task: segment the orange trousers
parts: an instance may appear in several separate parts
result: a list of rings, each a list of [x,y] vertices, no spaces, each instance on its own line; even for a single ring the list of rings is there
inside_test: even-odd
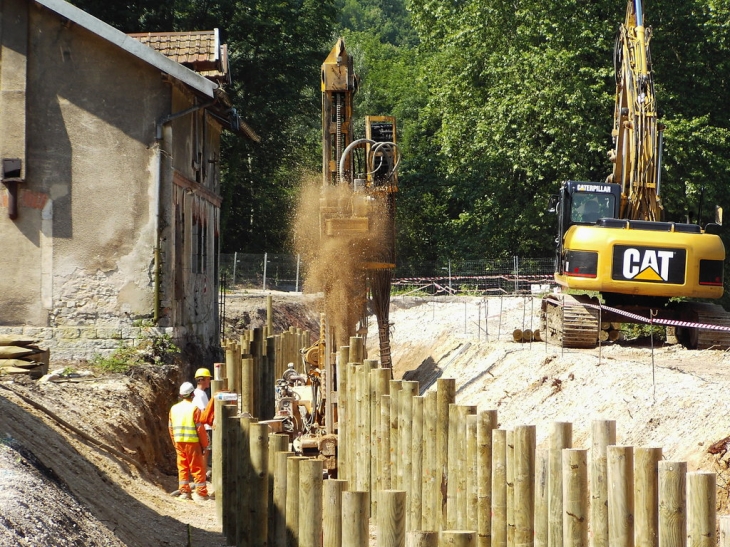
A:
[[[179,481],[179,490],[183,493],[191,493],[190,475],[194,480],[193,485],[196,489],[197,493],[202,496],[207,496],[206,464],[202,453],[202,449],[199,443],[175,443]]]

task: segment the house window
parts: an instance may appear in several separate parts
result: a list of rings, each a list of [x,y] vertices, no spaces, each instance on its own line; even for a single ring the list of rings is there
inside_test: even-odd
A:
[[[192,252],[191,261],[193,273],[205,273],[206,269],[208,256],[207,239],[207,222],[199,218],[194,220],[192,228]]]
[[[204,274],[207,270],[208,248],[207,241],[208,243],[208,228],[207,221],[203,221],[200,228],[199,233],[199,249],[200,263],[199,272]]]

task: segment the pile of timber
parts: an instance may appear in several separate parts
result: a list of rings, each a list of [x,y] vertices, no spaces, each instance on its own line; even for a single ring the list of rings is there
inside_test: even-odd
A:
[[[37,344],[37,340],[32,338],[18,335],[0,335],[0,375],[17,374],[26,374],[33,378],[39,378],[48,372],[50,354],[49,350],[40,348]]]
[[[542,341],[541,333],[540,333],[539,329],[532,330],[530,329],[520,330],[522,329],[514,329],[513,334],[513,342],[537,342]]]

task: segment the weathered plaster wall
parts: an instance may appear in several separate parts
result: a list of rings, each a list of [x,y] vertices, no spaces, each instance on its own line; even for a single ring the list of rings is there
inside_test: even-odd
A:
[[[29,118],[29,182],[41,192],[46,192],[53,203],[51,280],[53,304],[48,326],[116,323],[126,316],[131,320],[151,314],[153,305],[151,271],[155,238],[154,184],[155,170],[154,152],[150,147],[154,139],[154,120],[164,113],[169,102],[169,89],[162,83],[157,70],[76,25],[67,25],[43,8],[31,10],[29,73],[34,84],[28,92]]]
[[[173,84],[154,68],[81,27],[62,20],[51,12],[26,0],[7,0],[0,8],[12,4],[28,6],[27,50],[22,59],[15,54],[0,59],[0,70],[13,69],[9,59],[27,68],[27,89],[23,90],[25,106],[17,112],[26,122],[26,182],[21,193],[19,218],[11,222],[2,208],[6,192],[0,187],[0,242],[16,251],[0,264],[0,332],[38,336],[51,350],[53,359],[77,359],[110,352],[121,343],[134,344],[156,332],[193,340],[204,346],[216,344],[217,295],[216,290],[215,245],[218,222],[219,149],[221,126],[201,112],[175,120],[166,126],[162,143],[155,141],[155,120],[190,107],[193,96],[178,84]],[[161,320],[157,329],[146,327],[154,311],[154,256],[160,208],[161,253]],[[206,232],[207,254],[205,268],[193,268],[192,222],[203,215],[208,223]],[[199,163],[211,160],[198,184],[192,154],[194,139],[201,138]],[[177,199],[186,227],[175,229]],[[189,181],[187,189],[174,184],[175,172]],[[7,17],[0,11],[0,24]]]
[[[169,229],[164,233],[167,249],[164,255],[171,257],[170,264],[173,270],[164,285],[163,306],[168,316],[170,325],[182,325],[189,336],[204,345],[216,344],[218,339],[217,324],[218,305],[216,261],[217,257],[216,238],[219,228],[219,170],[221,126],[201,110],[175,120],[165,144],[170,147],[170,157],[171,169],[176,173],[172,186]],[[190,96],[175,87],[173,94],[173,112],[181,111],[189,106]],[[193,262],[199,259],[198,234],[203,227],[207,252],[203,267],[195,267]],[[182,223],[181,229],[175,230],[175,223]],[[175,218],[176,207],[180,218]],[[192,165],[196,156],[197,166]],[[165,208],[169,203],[165,197]],[[179,290],[173,290],[176,283]]]

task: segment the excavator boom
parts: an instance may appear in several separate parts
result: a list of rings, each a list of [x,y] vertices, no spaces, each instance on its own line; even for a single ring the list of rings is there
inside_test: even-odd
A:
[[[651,30],[644,26],[641,0],[632,0],[628,3],[625,23],[620,26],[614,51],[615,61],[616,89],[613,136],[615,147],[610,155],[615,166],[608,182],[620,183],[622,191],[620,213],[621,219],[657,221],[662,220],[662,207],[660,199],[661,155],[663,125],[658,123],[658,114],[652,76],[649,49]]]

